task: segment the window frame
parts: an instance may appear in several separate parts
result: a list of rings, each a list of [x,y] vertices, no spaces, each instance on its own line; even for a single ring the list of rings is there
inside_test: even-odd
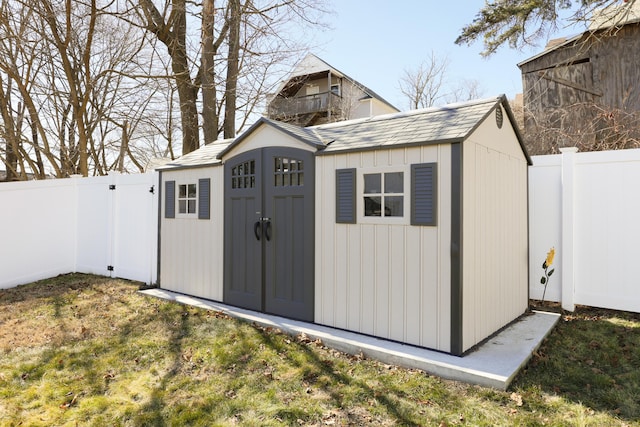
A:
[[[199,205],[199,194],[200,190],[198,180],[194,182],[190,182],[185,181],[181,182],[176,182],[175,207],[175,218],[194,219],[198,219]],[[189,194],[188,190],[190,185],[194,185],[196,190],[195,197],[189,197],[188,194]],[[180,212],[180,201],[184,201],[182,200],[186,201],[187,212],[183,213]],[[195,205],[195,212],[189,212],[188,205],[190,200],[193,200]],[[180,190],[181,186],[186,186],[186,197],[180,197]]]
[[[356,202],[357,218],[357,223],[368,224],[388,224],[409,225],[411,216],[410,193],[411,184],[410,179],[410,169],[408,165],[400,165],[396,166],[364,168],[357,168]],[[368,196],[365,192],[365,180],[364,175],[381,174],[381,193],[370,193],[373,194],[380,194],[383,205],[385,194],[389,196],[402,196],[403,216],[365,216],[364,198]],[[403,173],[403,193],[384,193],[384,173]]]

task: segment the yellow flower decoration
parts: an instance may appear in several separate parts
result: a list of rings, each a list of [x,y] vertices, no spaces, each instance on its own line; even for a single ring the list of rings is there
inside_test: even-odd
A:
[[[555,254],[555,249],[553,246],[547,254],[546,260],[546,264],[547,266],[551,266],[553,262]]]

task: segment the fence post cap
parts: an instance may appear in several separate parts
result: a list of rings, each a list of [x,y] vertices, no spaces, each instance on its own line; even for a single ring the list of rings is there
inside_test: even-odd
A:
[[[578,151],[578,147],[564,147],[559,149],[561,153],[577,153]]]

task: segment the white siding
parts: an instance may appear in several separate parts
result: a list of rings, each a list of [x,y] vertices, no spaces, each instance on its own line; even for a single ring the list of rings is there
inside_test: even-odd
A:
[[[315,322],[444,351],[450,351],[450,239],[451,151],[449,145],[440,145],[321,156],[316,157],[316,243]],[[438,227],[411,226],[406,223],[385,224],[362,223],[360,211],[357,224],[335,224],[335,169],[352,168],[358,169],[400,167],[408,174],[412,163],[438,162]],[[362,186],[361,173],[357,172],[358,186]],[[405,188],[405,197],[409,197],[410,188]],[[357,200],[357,208],[362,209],[361,200]]]
[[[268,147],[284,147],[300,149],[310,151],[316,151],[316,149],[309,144],[307,144],[271,126],[263,124],[252,132],[247,138],[224,155],[224,160],[229,159],[243,153],[256,149]]]
[[[161,288],[218,301],[223,300],[223,226],[224,222],[223,211],[223,166],[211,167],[162,172],[162,194],[160,260],[160,284]],[[200,178],[211,178],[211,194],[210,219],[206,220],[198,219],[196,214],[191,218],[181,218],[177,213],[174,219],[164,219],[165,198],[163,182],[176,180],[176,195],[178,184],[197,183]]]
[[[463,351],[467,350],[516,318],[525,311],[528,303],[528,248],[527,225],[527,161],[518,144],[512,127],[508,124],[506,114],[504,126],[499,130],[492,113],[463,144],[463,218],[462,247],[463,273],[462,277],[463,311]]]

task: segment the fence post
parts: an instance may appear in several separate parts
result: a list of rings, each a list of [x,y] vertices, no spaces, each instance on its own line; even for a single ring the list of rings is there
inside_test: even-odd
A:
[[[560,148],[562,155],[562,214],[561,231],[562,251],[560,254],[562,268],[561,273],[562,284],[561,293],[561,304],[563,309],[570,311],[575,311],[574,296],[575,291],[574,282],[574,180],[575,154],[579,149],[576,147]]]

